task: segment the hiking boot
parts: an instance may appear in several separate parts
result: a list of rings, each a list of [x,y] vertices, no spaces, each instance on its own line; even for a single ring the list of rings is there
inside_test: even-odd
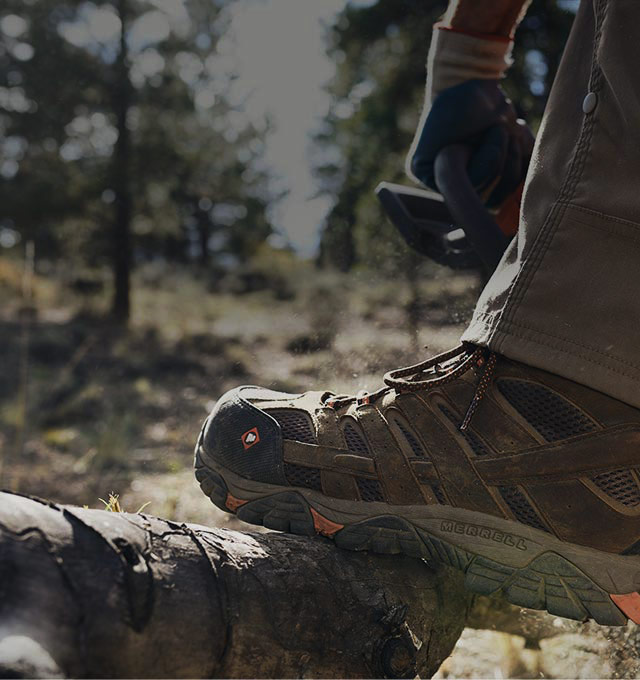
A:
[[[386,374],[386,387],[375,393],[342,398],[327,392],[286,394],[255,387],[240,387],[223,396],[205,423],[196,448],[196,476],[203,490],[217,506],[247,522],[302,535],[320,534],[332,538],[340,548],[410,555],[444,563],[465,572],[467,588],[478,594],[501,592],[511,603],[578,620],[592,619],[601,624],[622,625],[630,618],[640,624],[640,425],[640,411],[594,390],[468,344],[423,363]]]

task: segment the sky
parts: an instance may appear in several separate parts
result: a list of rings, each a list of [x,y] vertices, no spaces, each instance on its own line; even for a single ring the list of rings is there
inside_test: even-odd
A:
[[[309,153],[310,135],[318,126],[329,105],[329,98],[321,87],[332,77],[334,66],[325,53],[323,22],[330,23],[338,11],[344,7],[347,0],[237,0],[232,7],[233,18],[232,27],[235,58],[238,65],[241,85],[251,91],[247,107],[251,116],[258,121],[268,113],[275,124],[275,132],[267,139],[266,160],[281,177],[290,194],[275,207],[271,217],[275,225],[301,254],[312,255],[317,248],[320,226],[331,204],[327,198],[311,198],[318,188],[311,172]],[[360,0],[357,4],[373,4]]]
[[[231,30],[218,44],[220,65],[239,75],[235,87],[237,100],[243,102],[243,111],[260,129],[268,116],[274,129],[266,141],[265,161],[280,179],[275,187],[289,191],[286,197],[274,205],[270,217],[277,230],[303,255],[313,255],[317,248],[320,228],[330,207],[329,197],[312,198],[319,188],[311,172],[310,148],[311,136],[328,110],[330,99],[322,87],[334,73],[334,65],[327,56],[324,38],[326,29],[348,2],[362,6],[374,4],[377,0],[234,0],[228,7],[231,17]],[[188,19],[184,0],[148,0],[156,9],[146,13],[132,25],[129,37],[130,50],[138,56],[132,69],[132,79],[149,77],[162,66],[162,59],[146,48],[166,38],[172,25],[176,27]],[[82,20],[61,24],[61,32],[72,44],[99,51],[104,58],[113,59],[117,50],[117,36],[120,29],[119,21],[112,8],[98,8],[88,3],[81,13]],[[71,147],[65,150],[71,161],[82,151]],[[0,29],[6,32],[12,28],[3,24]]]

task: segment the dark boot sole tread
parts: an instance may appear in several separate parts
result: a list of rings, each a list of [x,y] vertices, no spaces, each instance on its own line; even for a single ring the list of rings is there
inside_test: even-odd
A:
[[[513,567],[466,550],[442,539],[400,517],[387,515],[341,524],[323,516],[300,492],[276,490],[271,494],[252,500],[240,499],[231,494],[222,475],[208,467],[196,454],[196,476],[203,491],[217,507],[227,512],[234,512],[242,521],[280,531],[305,536],[320,534],[332,538],[338,547],[356,551],[365,550],[383,554],[403,554],[454,567],[465,574],[465,585],[471,592],[487,595],[499,592],[512,604],[533,609],[545,610],[554,615],[581,621],[592,619],[602,625],[625,625],[628,617],[640,624],[640,596],[636,592],[621,595],[609,594],[569,560],[557,552],[549,551],[539,554],[523,567]]]

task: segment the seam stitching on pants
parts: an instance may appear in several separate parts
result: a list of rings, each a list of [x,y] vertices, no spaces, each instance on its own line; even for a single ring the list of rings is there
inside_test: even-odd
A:
[[[598,0],[595,13],[596,25],[592,57],[592,71],[590,79],[589,90],[592,92],[599,92],[602,79],[602,71],[597,59],[597,53],[599,49],[604,24],[609,0]],[[587,155],[590,148],[597,115],[594,113],[587,116],[588,129],[585,132],[585,148],[583,153],[580,158],[571,189],[569,200],[573,198],[587,161]]]
[[[516,315],[527,290],[545,255],[566,209],[566,201],[572,198],[583,170],[593,131],[595,115],[584,116],[580,134],[568,172],[555,201],[552,205],[532,246],[529,258],[524,261],[511,286],[505,304],[503,312],[497,319],[495,331],[499,331],[502,324],[508,323]],[[597,62],[597,54],[608,0],[598,0],[595,13],[596,29],[594,34],[589,85],[590,91],[596,91],[600,84],[601,72]],[[496,349],[500,348],[501,343],[496,340]]]
[[[610,372],[615,373],[623,377],[628,378],[640,384],[640,377],[616,368],[604,362],[598,360],[585,354],[576,354],[566,349],[551,342],[546,342],[539,339],[534,340],[522,333],[515,332],[511,329],[508,333],[514,337],[552,348],[556,351],[571,357],[578,358],[605,369]],[[541,335],[547,335],[543,333]]]
[[[591,137],[592,123],[593,118],[590,116],[585,118],[569,171],[566,176],[556,201],[542,227],[534,245],[529,259],[523,264],[521,285],[514,294],[512,307],[502,320],[506,323],[516,315],[528,288],[539,267],[543,260],[566,210],[566,203],[571,200],[577,179],[574,183],[574,178],[580,176],[582,167],[582,161],[588,149],[588,141]]]
[[[620,358],[612,354],[604,352],[598,348],[558,335],[551,333],[547,331],[541,330],[520,322],[512,321],[509,324],[523,329],[542,334],[560,341],[572,344],[605,357],[606,358],[640,371],[640,365],[636,364],[625,359]]]
[[[634,221],[616,217],[599,211],[575,204],[571,202],[558,202],[567,206],[567,208],[583,212],[587,214],[595,216],[604,221],[614,222],[625,226],[634,228],[640,232],[640,222],[634,222]],[[587,223],[581,222],[581,224],[589,224]]]
[[[529,277],[528,270],[533,264],[533,255],[529,255],[529,259],[524,260],[510,287],[504,306],[497,316],[495,332],[499,332],[502,325],[509,322],[509,317],[514,315],[524,294]],[[540,230],[536,236],[532,249],[532,253],[535,253],[536,249],[543,246],[543,238],[547,230],[552,228],[553,225],[559,218],[564,211],[562,206],[555,201],[551,206]],[[501,349],[500,342],[496,341],[495,349],[498,351]]]
[[[531,343],[550,348],[560,353],[573,358],[579,358],[592,364],[599,367],[604,368],[608,371],[629,379],[640,384],[640,377],[613,367],[595,359],[585,354],[576,354],[555,343],[549,342],[542,339],[533,339],[525,334],[512,330],[501,330],[504,341],[508,335]],[[545,335],[544,331],[539,334]]]
[[[640,365],[634,363],[603,351],[589,345],[561,336],[518,322],[514,321],[505,322],[510,328],[511,326],[536,333],[568,344],[572,344],[594,353],[600,354],[604,357],[610,360],[640,371]],[[521,333],[518,337],[534,342],[536,341]],[[480,325],[489,328],[489,325],[480,320]],[[586,355],[576,354],[579,358],[588,358]],[[516,335],[507,330],[502,330],[506,334]]]
[[[628,245],[640,247],[640,235],[636,236],[630,234],[626,234],[615,232],[612,227],[599,226],[576,218],[575,222],[583,226],[600,232],[607,235],[614,236],[617,238],[628,242]]]

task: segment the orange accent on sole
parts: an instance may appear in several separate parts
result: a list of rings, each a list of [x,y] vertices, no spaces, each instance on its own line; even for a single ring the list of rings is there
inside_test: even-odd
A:
[[[325,536],[331,537],[345,526],[341,524],[335,523],[321,515],[317,511],[312,508],[310,508],[316,532]]]
[[[610,594],[610,598],[623,613],[636,624],[640,624],[640,595],[637,591],[631,593],[618,595],[614,594]]]
[[[239,507],[247,503],[248,501],[236,498],[229,493],[228,494],[225,503],[226,507],[232,512],[236,512]]]

